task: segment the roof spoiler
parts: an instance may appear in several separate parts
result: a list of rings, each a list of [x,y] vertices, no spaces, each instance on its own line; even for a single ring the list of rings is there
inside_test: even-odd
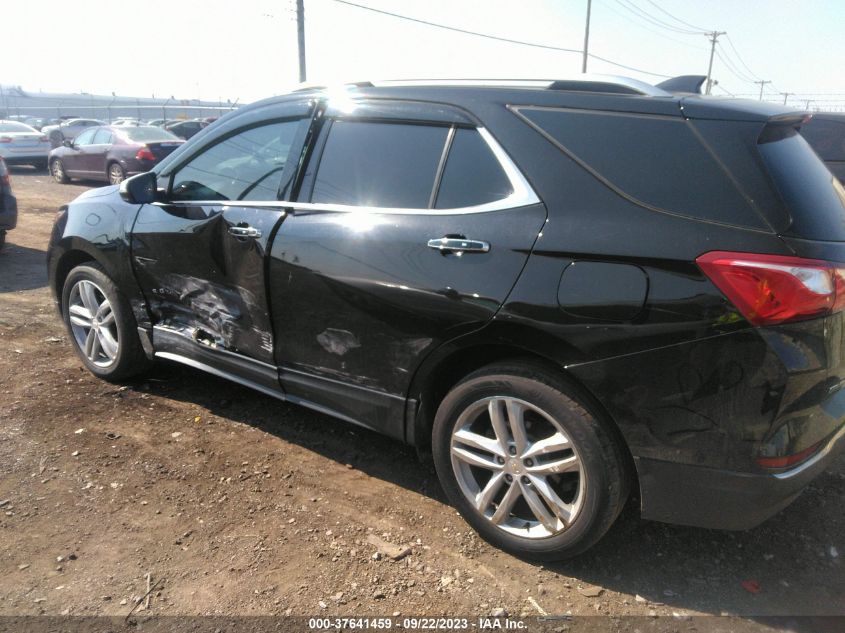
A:
[[[671,78],[657,84],[656,87],[670,93],[702,94],[700,89],[708,77],[701,75],[683,75],[677,77]]]

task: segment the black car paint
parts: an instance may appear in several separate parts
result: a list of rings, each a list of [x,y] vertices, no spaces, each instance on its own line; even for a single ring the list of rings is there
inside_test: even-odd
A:
[[[0,232],[5,232],[15,229],[17,225],[18,212],[17,207],[17,201],[12,192],[11,184],[7,184],[9,179],[9,170],[4,160],[0,157]]]
[[[706,134],[731,170],[730,151],[747,153],[768,119],[783,112],[775,107],[714,101],[488,88],[361,88],[355,97],[407,101],[432,118],[439,109],[458,110],[491,131],[530,182],[543,204],[474,216],[375,214],[365,232],[345,213],[296,207],[304,172],[318,135],[304,139],[297,173],[283,181],[281,199],[292,203],[273,205],[262,240],[241,245],[226,234],[239,221],[260,222],[261,205],[239,205],[219,213],[195,204],[193,210],[144,207],[153,224],[135,222],[139,209],[121,201],[112,187],[77,199],[56,228],[50,252],[51,283],[56,297],[69,266],[81,256],[98,260],[129,297],[148,351],[183,360],[285,399],[302,403],[424,447],[428,439],[432,402],[445,380],[492,358],[527,356],[558,368],[582,396],[616,425],[636,464],[644,517],[711,527],[743,528],[756,524],[789,500],[825,462],[819,459],[784,474],[765,472],[753,462],[756,455],[789,455],[819,442],[828,442],[824,452],[842,449],[842,382],[845,372],[843,314],[771,328],[752,328],[694,264],[696,256],[714,249],[845,259],[845,244],[802,241],[789,235],[789,216],[764,179],[747,177],[756,199],[767,205],[766,228],[750,229],[653,211],[615,192],[519,119],[509,105],[599,109],[609,112],[685,117]],[[172,154],[156,169],[163,190],[174,167],[237,128],[274,117],[274,110],[320,99],[317,93],[278,98],[229,114]],[[424,239],[454,233],[493,242],[489,257],[444,255],[424,247]],[[189,311],[176,328],[154,321],[158,302],[185,302],[226,320],[206,338],[202,310]],[[569,285],[573,269],[596,264],[602,291],[586,301],[583,287]],[[262,265],[266,303],[260,301],[257,278],[237,282],[239,264]],[[154,285],[144,272],[157,265],[182,277]],[[235,276],[219,288],[208,274],[211,268]],[[644,274],[647,284],[635,282],[613,293],[613,284]],[[319,107],[312,113],[317,127],[323,114]],[[191,278],[213,282],[192,286]]]

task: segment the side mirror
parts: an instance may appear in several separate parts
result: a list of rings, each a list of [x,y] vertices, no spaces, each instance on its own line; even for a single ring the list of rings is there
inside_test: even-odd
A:
[[[131,177],[121,182],[119,186],[119,193],[122,199],[127,202],[133,204],[146,204],[154,202],[156,198],[157,175],[153,172],[145,172]]]
[[[73,140],[67,139],[66,139],[62,141],[62,145],[69,148],[73,148],[74,144]]]

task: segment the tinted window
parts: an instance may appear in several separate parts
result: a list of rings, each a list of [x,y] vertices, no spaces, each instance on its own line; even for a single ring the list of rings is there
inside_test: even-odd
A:
[[[96,130],[92,128],[84,131],[77,136],[74,140],[74,145],[91,145]]]
[[[792,225],[789,232],[803,238],[845,242],[845,189],[819,159],[801,135],[790,131],[786,136],[770,142],[760,143],[759,150],[791,215]]]
[[[814,117],[810,122],[802,126],[801,133],[815,151],[823,160],[832,161],[845,161],[845,120],[829,120]]]
[[[315,203],[325,203],[398,208],[428,208],[437,169],[443,150],[448,128],[420,125],[342,121],[334,121],[329,133],[316,176],[311,201]]]
[[[182,141],[178,137],[160,128],[143,126],[125,129],[121,133],[130,140],[147,142],[148,141]]]
[[[112,134],[108,129],[102,128],[97,130],[93,138],[93,144],[110,144],[112,141]]]
[[[247,129],[204,150],[174,174],[171,200],[276,200],[283,170],[300,121],[287,121]]]
[[[519,112],[550,136],[574,156],[627,196],[660,210],[695,218],[757,228],[768,228],[717,161],[694,134],[690,126],[681,118],[596,112],[592,113],[524,108]]]
[[[507,197],[513,190],[503,169],[478,131],[458,128],[455,133],[441,180],[435,208],[442,209],[464,207],[482,204]]]

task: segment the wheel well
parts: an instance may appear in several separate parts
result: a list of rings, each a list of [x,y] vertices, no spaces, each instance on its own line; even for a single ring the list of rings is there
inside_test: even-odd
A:
[[[603,419],[623,453],[626,470],[630,473],[632,490],[639,491],[639,482],[632,454],[617,423],[596,397],[560,365],[543,356],[518,348],[501,345],[480,345],[459,350],[441,360],[429,372],[417,394],[419,403],[413,426],[413,442],[421,457],[427,458],[430,454],[432,440],[431,436],[434,418],[439,404],[452,387],[467,375],[492,363],[507,362],[520,362],[540,367],[561,377],[571,389],[571,394],[594,415]]]
[[[53,292],[61,310],[62,295],[62,291],[67,277],[72,269],[81,264],[92,261],[97,261],[90,254],[79,250],[65,252],[57,264],[55,274]]]

